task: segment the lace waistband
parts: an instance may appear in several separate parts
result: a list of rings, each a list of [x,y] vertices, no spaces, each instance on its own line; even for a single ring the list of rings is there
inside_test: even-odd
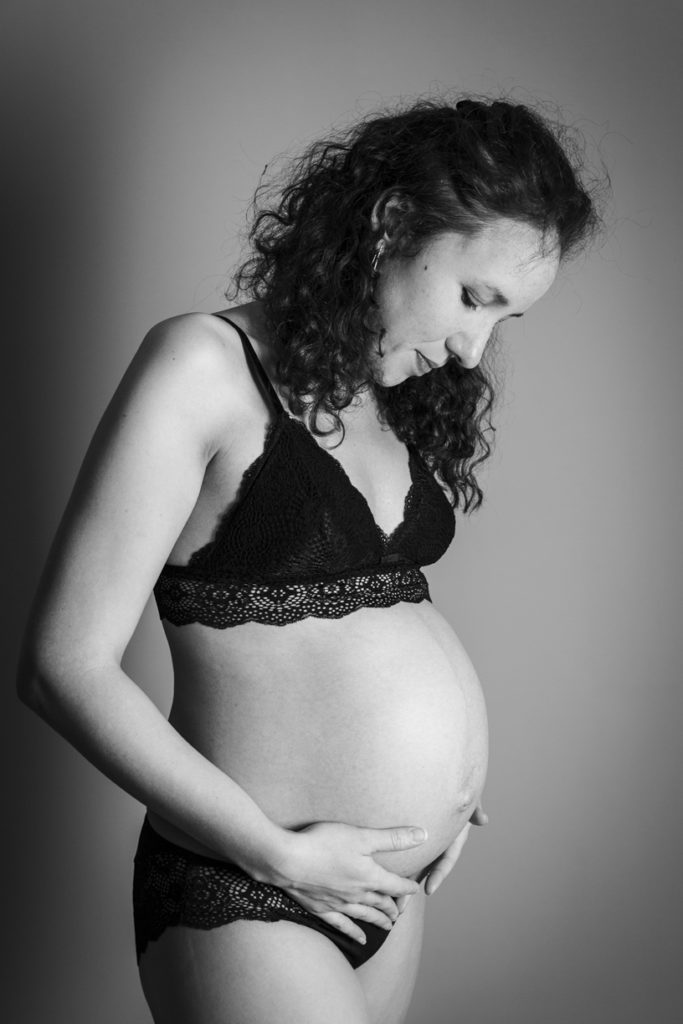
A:
[[[387,607],[403,602],[416,603],[431,599],[426,578],[417,566],[400,565],[389,569],[383,566],[376,569],[333,579],[290,583],[246,583],[229,580],[208,580],[193,576],[177,566],[166,566],[155,584],[154,593],[160,617],[178,626],[195,622],[220,629],[252,621],[264,624],[286,625],[308,617],[327,618],[340,618],[362,607]]]

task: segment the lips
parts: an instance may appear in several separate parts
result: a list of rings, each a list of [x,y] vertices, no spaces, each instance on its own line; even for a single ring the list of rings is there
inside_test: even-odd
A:
[[[444,360],[441,364],[436,363],[431,360],[419,350],[415,349],[418,355],[427,367],[427,371],[426,369],[425,372],[440,368],[445,365],[448,360]]]
[[[416,349],[417,361],[417,367],[420,372],[419,375],[425,374],[429,372],[433,369],[433,364],[420,351]]]

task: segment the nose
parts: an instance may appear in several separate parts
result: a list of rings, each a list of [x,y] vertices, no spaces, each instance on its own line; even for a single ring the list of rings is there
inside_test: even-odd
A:
[[[471,369],[475,368],[481,360],[490,336],[490,331],[486,329],[475,332],[459,333],[446,340],[446,347],[464,368]]]

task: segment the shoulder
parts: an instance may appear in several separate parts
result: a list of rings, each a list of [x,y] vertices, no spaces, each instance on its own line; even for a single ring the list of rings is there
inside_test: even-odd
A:
[[[240,339],[233,327],[211,314],[187,313],[171,317],[156,324],[147,332],[134,357],[126,375],[128,389],[142,388],[162,401],[173,402],[182,416],[190,420],[205,436],[210,446],[212,437],[225,436],[225,431],[235,424],[247,406],[250,379]]]
[[[153,363],[158,369],[186,373],[199,378],[213,379],[216,374],[230,376],[243,361],[241,344],[236,331],[227,323],[210,314],[200,313],[187,313],[171,317],[156,324],[149,330],[142,342],[136,357],[141,363]]]

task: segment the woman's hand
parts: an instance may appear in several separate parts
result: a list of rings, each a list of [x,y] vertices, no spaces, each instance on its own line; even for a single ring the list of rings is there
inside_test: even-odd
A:
[[[390,930],[400,914],[395,900],[414,894],[419,887],[417,882],[386,870],[374,860],[373,853],[408,850],[422,844],[428,838],[424,829],[408,826],[385,829],[361,828],[337,822],[317,822],[299,831],[289,833],[292,839],[283,870],[284,880],[278,879],[277,884],[309,911],[350,937],[364,944],[366,940],[362,929],[351,919],[356,918]]]
[[[472,824],[480,826],[486,825],[489,820],[488,816],[481,807],[477,806],[468,822],[452,843],[434,862],[426,868],[421,879],[425,879],[425,891],[427,895],[433,894],[448,876],[458,860],[463,848]]]

